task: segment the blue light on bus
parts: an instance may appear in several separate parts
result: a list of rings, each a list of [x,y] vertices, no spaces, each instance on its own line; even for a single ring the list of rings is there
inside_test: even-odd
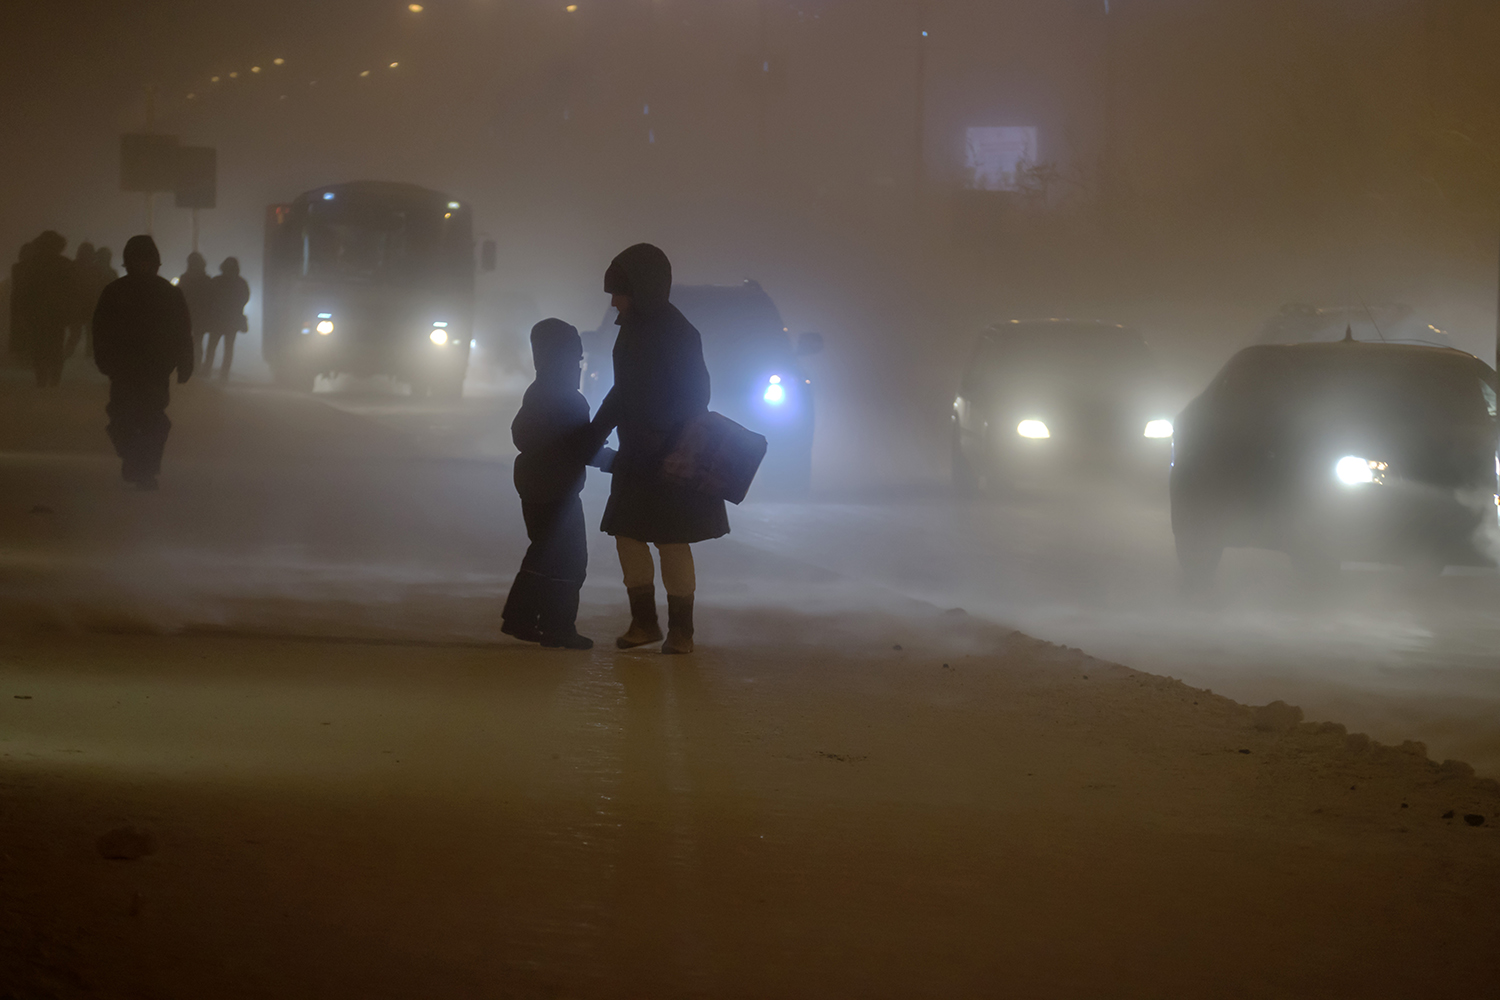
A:
[[[322,196],[323,200],[334,200],[335,196],[335,192],[327,191],[329,192],[324,192]]]

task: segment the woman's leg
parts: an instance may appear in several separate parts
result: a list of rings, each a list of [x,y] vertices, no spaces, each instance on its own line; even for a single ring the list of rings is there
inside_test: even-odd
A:
[[[615,640],[618,648],[630,648],[661,640],[662,636],[655,603],[654,586],[655,569],[649,547],[645,542],[616,535],[616,544],[631,610],[632,619],[630,628]]]
[[[663,584],[668,596],[668,634],[661,650],[665,653],[688,653],[693,651],[693,608],[696,583],[693,559],[689,544],[657,544],[661,559]]]
[[[643,587],[654,587],[655,568],[648,544],[637,540],[616,536],[616,543],[625,585],[627,590]]]
[[[690,546],[685,543],[675,544],[657,544],[661,562],[661,572],[664,589],[669,597],[692,597],[696,589],[695,568]]]

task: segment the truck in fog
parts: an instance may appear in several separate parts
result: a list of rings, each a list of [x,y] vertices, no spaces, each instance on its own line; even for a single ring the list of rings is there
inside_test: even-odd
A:
[[[361,181],[320,187],[266,210],[264,255],[263,355],[279,384],[310,392],[318,375],[389,376],[409,384],[413,392],[455,398],[461,395],[473,336],[475,264],[470,206],[445,194],[406,183]]]

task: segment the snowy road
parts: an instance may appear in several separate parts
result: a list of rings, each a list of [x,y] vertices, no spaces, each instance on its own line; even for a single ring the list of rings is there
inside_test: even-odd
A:
[[[47,393],[0,379],[0,956],[0,982],[23,995],[349,998],[627,996],[1159,996],[1164,981],[1201,996],[1455,995],[1491,974],[1500,788],[1399,744],[1410,736],[1490,770],[1496,674],[1483,654],[1493,579],[1443,578],[1426,594],[1377,573],[1349,574],[1344,591],[1315,606],[1274,559],[1231,559],[1217,605],[1184,608],[1176,596],[1162,506],[1150,500],[1037,497],[1006,504],[957,504],[941,490],[746,505],[735,511],[733,536],[699,547],[700,650],[686,658],[609,647],[624,612],[609,539],[594,532],[580,629],[606,642],[589,653],[544,650],[500,637],[496,615],[524,546],[498,398],[448,407],[367,391],[306,396],[192,384],[173,398],[174,430],[160,493],[125,490],[102,436],[103,385],[79,380]],[[1007,623],[1257,702],[1284,698],[1388,743],[1241,704],[1019,635]],[[100,859],[96,838],[124,823],[152,833],[158,852],[127,863]],[[606,484],[599,477],[584,499],[597,518]]]
[[[163,492],[146,497],[121,490],[99,428],[97,384],[71,383],[53,398],[12,382],[0,398],[10,417],[0,447],[0,480],[13,500],[0,520],[12,604],[85,624],[381,636],[420,641],[494,641],[495,613],[525,543],[509,481],[508,402],[500,398],[467,399],[459,406],[417,400],[368,387],[301,398],[264,389],[190,385],[178,393]],[[1434,757],[1469,760],[1484,774],[1500,774],[1500,579],[1487,573],[1417,581],[1395,571],[1348,568],[1332,593],[1308,593],[1281,556],[1251,552],[1228,553],[1216,592],[1185,600],[1178,592],[1165,499],[1136,489],[1039,492],[1003,502],[960,502],[936,482],[899,491],[822,496],[809,503],[749,502],[734,511],[732,538],[700,547],[701,601],[720,607],[762,603],[834,609],[913,599],[966,610],[1038,636],[1257,704],[1281,698],[1389,743],[1423,740]],[[619,619],[616,571],[609,539],[595,535],[583,617],[585,629],[606,639]],[[597,518],[607,484],[595,474],[584,499]]]

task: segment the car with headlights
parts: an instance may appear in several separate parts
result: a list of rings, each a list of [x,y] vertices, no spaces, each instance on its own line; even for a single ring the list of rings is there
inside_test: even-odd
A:
[[[1171,395],[1152,352],[1136,329],[1112,323],[1063,319],[1013,320],[993,325],[981,333],[965,367],[951,414],[952,475],[961,491],[1052,481],[1071,473],[1146,476],[1159,483],[1167,472],[1173,428]]]
[[[310,392],[318,375],[387,375],[410,384],[415,393],[460,397],[473,338],[475,263],[470,206],[446,194],[405,183],[353,182],[320,187],[268,208],[265,221],[262,352],[278,383]],[[488,270],[494,254],[487,243],[484,256]]]
[[[1339,342],[1249,346],[1237,353],[1176,419],[1170,487],[1171,520],[1180,566],[1191,577],[1211,577],[1225,547],[1251,547],[1287,552],[1303,569],[1326,577],[1344,561],[1404,564],[1438,569],[1448,565],[1490,565],[1479,536],[1496,522],[1496,374],[1484,361],[1457,350],[1430,346],[1359,342],[1351,338]]]
[[[803,332],[794,343],[775,303],[757,281],[749,280],[733,285],[673,285],[670,300],[699,331],[711,385],[711,408],[768,438],[768,451],[756,478],[756,489],[796,495],[810,489],[815,415],[813,382],[802,361],[824,349],[821,334]],[[585,349],[583,390],[592,407],[597,407],[613,384],[612,350],[618,329],[614,309],[608,309],[598,328],[583,335]]]

